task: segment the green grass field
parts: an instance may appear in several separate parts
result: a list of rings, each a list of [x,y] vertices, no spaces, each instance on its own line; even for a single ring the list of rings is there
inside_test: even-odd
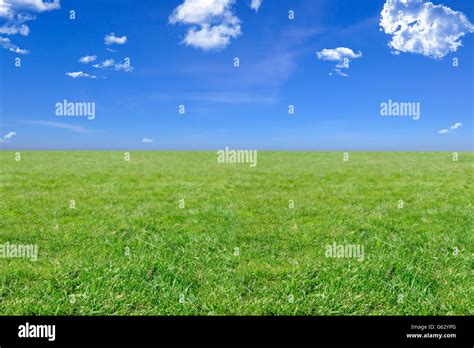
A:
[[[21,161],[15,161],[15,152],[2,151],[1,156],[0,244],[38,244],[38,261],[22,258],[0,258],[0,315],[48,314],[109,315],[474,315],[473,258],[473,185],[474,153],[459,153],[459,161],[453,161],[452,153],[373,153],[351,152],[349,161],[345,163],[341,152],[258,152],[258,167],[241,164],[217,164],[215,152],[131,152],[131,162],[124,161],[124,152],[21,152]],[[326,246],[335,243],[339,245],[355,244],[364,246],[364,259],[325,257]],[[75,200],[76,209],[70,208],[70,200]],[[181,198],[186,206],[180,208]]]

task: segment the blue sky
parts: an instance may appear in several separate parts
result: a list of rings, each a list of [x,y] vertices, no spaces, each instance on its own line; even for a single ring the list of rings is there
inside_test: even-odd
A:
[[[428,19],[444,26],[429,38],[410,33],[410,27],[399,35],[407,41],[389,44],[396,35],[381,27],[381,16],[386,0],[263,0],[257,11],[249,6],[251,0],[85,0],[63,0],[54,8],[15,5],[15,0],[4,0],[14,4],[3,12],[0,0],[0,23],[4,29],[0,36],[9,40],[0,50],[0,148],[5,149],[171,149],[186,150],[234,148],[288,150],[473,151],[473,32],[473,2],[456,0],[432,1],[434,8],[424,4],[430,15]],[[380,104],[388,101],[420,103],[421,112],[418,120],[408,117],[385,117],[380,114]],[[55,104],[62,101],[95,103],[95,118],[56,116]],[[349,68],[335,68],[343,62],[335,58],[336,48],[347,48],[360,58],[348,55]],[[442,40],[452,30],[466,33],[455,42],[447,43]],[[10,28],[20,28],[24,23],[28,26],[28,35],[14,34]],[[459,24],[460,14],[453,15],[447,8],[463,13],[469,22]],[[19,21],[18,14],[33,14],[35,20]],[[83,56],[97,56],[96,60],[86,64],[78,61]],[[110,59],[116,64],[107,68],[93,67]],[[107,45],[104,38],[112,32],[117,42]],[[74,78],[65,74],[79,72],[90,75]],[[131,67],[125,70],[122,64],[128,56]],[[290,115],[287,108],[290,104],[295,106],[295,113]],[[288,10],[294,10],[295,18],[288,20]],[[234,67],[234,57],[240,58],[240,67]],[[197,17],[193,3],[204,14]],[[21,58],[21,67],[15,67],[15,58]],[[179,105],[185,105],[185,115],[179,113]],[[75,10],[76,19],[70,20],[70,10]],[[458,58],[459,66],[453,68],[453,58]],[[412,9],[407,7],[402,14],[408,15]],[[217,30],[213,37],[205,30]],[[463,47],[452,48],[460,41]]]

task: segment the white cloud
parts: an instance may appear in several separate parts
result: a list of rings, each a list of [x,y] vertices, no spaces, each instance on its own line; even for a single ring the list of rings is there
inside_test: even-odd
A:
[[[8,133],[4,136],[5,141],[6,140],[9,140],[10,139],[14,136],[16,136],[16,132],[10,132]]]
[[[117,71],[121,71],[130,72],[134,70],[134,67],[124,61],[123,63],[115,63],[113,67],[113,69]]]
[[[448,129],[443,129],[437,132],[440,134],[444,134],[455,133],[455,131],[463,126],[461,122],[460,124],[459,122],[453,125]]]
[[[116,63],[114,59],[107,59],[107,60],[97,63],[93,65],[94,68],[103,69],[109,69],[117,71],[121,71],[130,72],[134,70],[134,67],[130,65],[129,61],[124,60],[123,62],[117,62]]]
[[[346,58],[353,59],[362,57],[362,53],[361,52],[357,53],[355,53],[352,49],[344,47],[337,47],[339,48],[331,49],[323,49],[322,51],[318,52],[317,51],[317,55],[320,60],[333,61],[337,61],[342,62],[344,58]]]
[[[179,23],[191,25],[187,32],[183,41],[186,45],[191,46],[205,50],[221,49],[225,47],[229,44],[231,39],[234,39],[241,35],[241,31],[240,20],[233,13],[233,7],[236,0],[186,0],[175,9],[169,18],[169,22],[173,24]]]
[[[3,34],[10,35],[14,35],[19,34],[23,36],[28,36],[30,31],[29,27],[27,25],[23,24],[19,25],[15,24],[12,24],[8,25],[6,24],[0,27],[0,33]]]
[[[262,0],[251,0],[250,7],[252,9],[256,11],[254,12],[258,12],[258,11],[262,3]]]
[[[430,2],[420,2],[412,0],[401,0],[393,1],[387,0],[381,13],[380,25],[386,34],[392,35],[392,39],[388,45],[397,52],[414,53],[433,58],[442,58],[451,52],[455,52],[462,44],[461,38],[468,33],[474,32],[474,27],[462,12],[454,11],[450,8],[442,5],[435,5]]]
[[[188,24],[200,24],[208,22],[213,19],[216,19],[221,16],[226,16],[230,10],[230,7],[234,4],[234,0],[184,0],[184,2],[175,9],[169,19],[170,22],[174,24],[178,22],[182,22]],[[230,13],[231,17],[232,13]]]
[[[206,50],[222,48],[227,46],[230,42],[230,38],[234,38],[239,35],[240,28],[232,27],[225,25],[217,25],[211,26],[205,23],[198,31],[194,28],[190,29],[185,37],[184,41],[187,45],[197,47]]]
[[[36,16],[32,14],[26,13],[19,13],[17,16],[20,21],[22,22],[31,21],[36,19]]]
[[[123,36],[119,37],[115,36],[115,33],[112,32],[112,33],[106,35],[104,39],[104,43],[107,45],[117,44],[121,45],[126,43],[127,41],[127,36]]]
[[[29,52],[28,50],[19,48],[20,47],[15,47],[14,49],[10,48],[10,52],[11,51],[15,53],[25,55],[23,54],[28,54]]]
[[[346,77],[349,75],[341,69],[349,69],[351,60],[356,59],[362,57],[362,52],[355,53],[352,49],[344,47],[339,47],[334,49],[324,49],[316,54],[319,59],[325,61],[330,61],[337,62],[334,69],[335,73],[341,76]],[[330,73],[331,76],[334,73]]]
[[[93,65],[93,67],[103,69],[105,69],[113,66],[115,63],[114,59],[108,59],[104,61]]]
[[[94,61],[96,61],[97,57],[96,55],[89,55],[79,58],[79,62],[86,64],[90,63]]]
[[[9,143],[9,141],[14,137],[12,136],[16,136],[16,132],[11,132],[7,133],[3,138],[0,138],[0,143]]]
[[[44,2],[43,0],[0,0],[0,17],[4,17],[10,19],[12,19],[20,14],[29,13],[38,13],[60,9],[60,1],[56,0]]]
[[[78,78],[90,78],[95,79],[98,77],[94,75],[90,75],[81,71],[76,71],[78,72],[67,72],[65,75],[69,76],[75,79]]]
[[[7,0],[0,0],[0,18],[7,17],[8,17],[10,8],[9,7],[10,5],[5,1]]]
[[[152,143],[153,141],[153,139],[147,138],[143,138],[142,141],[144,143]]]
[[[22,21],[34,19],[34,16],[28,14],[30,13],[38,13],[60,9],[60,0],[55,0],[51,2],[45,2],[41,0],[0,0],[0,18],[5,18],[8,20],[13,21],[18,20]]]
[[[334,68],[334,73],[343,77],[348,77],[349,75],[341,70],[342,69],[336,68]],[[329,75],[333,75],[333,72],[332,72],[330,73],[329,74]]]
[[[22,49],[17,46],[11,42],[10,38],[0,37],[0,46],[12,52],[19,54],[28,54],[29,52],[28,50]]]
[[[0,28],[0,34],[7,35],[17,35],[28,36],[30,32],[29,27],[24,23],[33,20],[37,18],[31,13],[40,13],[60,9],[60,4],[59,0],[55,0],[46,2],[42,0],[0,0],[0,19],[5,21]],[[27,50],[21,49],[10,41],[10,39],[4,37],[0,37],[0,46],[13,52],[19,54],[25,54],[29,53]]]

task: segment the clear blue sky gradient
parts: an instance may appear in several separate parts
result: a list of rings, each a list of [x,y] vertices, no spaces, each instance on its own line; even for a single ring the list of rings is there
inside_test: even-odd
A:
[[[15,53],[0,49],[0,65],[1,136],[12,131],[18,134],[8,143],[0,144],[1,149],[142,149],[213,150],[231,148],[290,150],[473,151],[473,56],[474,34],[468,34],[462,39],[464,47],[440,60],[413,54],[393,55],[387,44],[391,38],[379,29],[379,19],[385,0],[265,0],[257,14],[248,7],[249,0],[236,0],[235,13],[242,22],[242,35],[222,50],[207,52],[181,44],[187,27],[168,23],[168,17],[183,0],[89,0],[83,1],[61,0],[61,10],[38,14],[36,20],[28,23],[31,30],[29,36],[11,36],[12,41],[31,52],[23,57],[21,69],[14,66]],[[329,74],[335,63],[316,59],[316,51],[341,46],[363,52],[363,57],[352,61],[347,78]],[[55,116],[55,104],[64,100],[96,102],[96,119],[60,117]],[[404,117],[383,118],[380,114],[380,103],[389,100],[421,103],[421,118],[417,121]],[[80,56],[96,54],[101,61],[111,57],[117,61],[130,56],[133,72],[98,70],[78,62]],[[443,4],[463,13],[474,22],[473,1],[443,0]],[[103,36],[111,32],[129,37],[126,45],[114,46],[115,53],[107,51]],[[64,73],[79,70],[106,78],[90,79],[73,79]],[[458,122],[464,125],[453,134],[438,134],[442,130]],[[74,127],[68,128],[52,127],[46,122],[58,122]],[[296,19],[290,22],[286,16],[289,9],[295,10]],[[241,67],[233,68],[233,57],[240,57]],[[180,115],[177,108],[181,104],[186,105],[186,115]],[[288,115],[288,104],[295,104],[295,115]],[[76,10],[76,20],[69,20],[69,10]],[[452,67],[452,57],[459,58],[459,68]],[[142,138],[153,138],[153,143],[143,144]]]

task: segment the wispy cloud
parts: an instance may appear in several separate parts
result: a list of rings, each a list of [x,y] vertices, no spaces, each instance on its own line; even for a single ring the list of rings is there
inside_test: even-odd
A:
[[[25,24],[17,25],[18,24],[5,25],[5,24],[0,27],[0,33],[3,34],[10,35],[14,35],[18,34],[24,36],[28,36],[30,31],[29,27]]]
[[[153,139],[149,138],[144,138],[143,137],[142,142],[147,144],[149,143],[152,143],[153,141]]]
[[[178,95],[174,93],[164,93],[158,92],[135,96],[131,102],[135,99],[136,100],[149,102],[164,101],[180,101],[187,102],[189,101],[206,103],[208,102],[222,104],[268,104],[277,103],[280,99],[276,96],[272,94],[264,95],[266,94],[260,94],[228,91],[230,92],[211,92],[191,93],[181,93]]]
[[[81,125],[73,125],[65,123],[41,120],[27,120],[25,121],[17,121],[22,124],[36,125],[54,128],[68,130],[77,133],[87,133],[92,131]]]
[[[108,59],[93,65],[94,68],[106,69],[112,67],[115,63],[114,59]]]
[[[87,78],[96,79],[97,77],[98,76],[88,74],[81,71],[76,71],[78,72],[67,72],[64,74],[73,78],[73,79],[80,78]]]
[[[125,58],[123,62],[117,62],[113,59],[108,59],[101,62],[91,65],[95,68],[100,69],[108,69],[117,71],[121,71],[130,72],[134,70],[134,68]]]
[[[301,26],[275,33],[271,40],[263,42],[260,50],[251,52],[239,69],[239,73],[235,74],[235,69],[229,69],[228,62],[219,62],[182,65],[177,66],[177,73],[184,76],[193,75],[197,77],[205,75],[208,85],[214,89],[242,91],[252,95],[251,91],[260,90],[262,94],[275,96],[281,85],[287,82],[299,68],[298,60],[311,54],[314,48],[309,44],[309,40],[322,33],[321,27]]]
[[[9,38],[1,37],[0,38],[0,46],[3,48],[8,49],[8,50],[17,54],[28,54],[29,52],[28,50],[24,49],[22,49],[16,45],[12,43],[10,39]]]
[[[2,137],[4,138],[0,138],[0,143],[9,143],[10,140],[15,136],[16,136],[16,132],[11,132],[7,133],[7,134]]]
[[[456,123],[453,125],[448,129],[443,129],[437,132],[440,134],[446,134],[455,133],[457,129],[458,129],[462,127],[462,123]]]
[[[228,104],[241,104],[264,103],[275,103],[280,100],[274,96],[270,95],[262,95],[251,93],[222,92],[209,92],[207,93],[202,93],[190,94],[183,96],[186,100],[196,101],[217,103]]]

